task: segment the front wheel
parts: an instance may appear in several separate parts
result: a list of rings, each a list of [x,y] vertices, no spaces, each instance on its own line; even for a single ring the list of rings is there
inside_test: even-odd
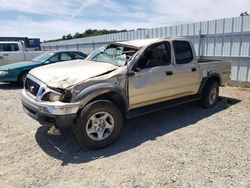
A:
[[[28,74],[28,72],[26,71],[24,72],[23,72],[19,75],[18,80],[18,84],[23,87],[24,85],[24,83]]]
[[[210,80],[212,81],[208,81],[207,85],[206,83],[204,90],[203,88],[202,97],[200,103],[202,107],[207,108],[213,107],[217,101],[218,100],[219,90],[219,85],[217,81]]]
[[[77,121],[73,128],[77,141],[82,145],[90,149],[97,149],[105,147],[109,145],[115,141],[120,134],[123,123],[123,118],[122,114],[115,104],[109,101],[104,100],[95,101],[90,103],[82,109],[81,113],[77,116]]]

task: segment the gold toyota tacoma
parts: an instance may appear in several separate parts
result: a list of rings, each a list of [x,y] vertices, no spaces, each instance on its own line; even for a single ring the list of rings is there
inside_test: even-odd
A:
[[[75,136],[79,143],[90,149],[95,149],[104,147],[109,145],[116,140],[120,133],[123,125],[124,120],[145,114],[154,111],[193,101],[199,101],[201,106],[208,108],[214,106],[218,98],[219,92],[219,86],[222,86],[229,81],[231,71],[231,67],[230,63],[216,60],[197,60],[192,44],[188,39],[182,38],[165,38],[163,39],[152,39],[110,43],[93,52],[84,60],[76,60],[52,64],[37,68],[30,71],[26,79],[21,95],[22,102],[24,110],[27,114],[44,125],[50,125],[58,130],[63,127],[68,126],[72,126]]]

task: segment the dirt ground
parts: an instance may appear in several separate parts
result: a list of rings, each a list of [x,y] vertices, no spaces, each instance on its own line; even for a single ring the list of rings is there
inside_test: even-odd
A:
[[[48,136],[46,127],[42,127],[23,112],[20,100],[20,88],[10,85],[0,84],[0,91],[0,183],[0,187],[99,187],[103,188],[110,187],[235,187],[250,187],[250,89],[234,88],[221,88],[221,96],[224,96],[214,108],[205,110],[200,108],[193,104],[188,104],[158,112],[129,121],[125,124],[122,134],[114,144],[107,148],[95,151],[88,151],[77,144],[70,130],[64,130],[63,136]]]

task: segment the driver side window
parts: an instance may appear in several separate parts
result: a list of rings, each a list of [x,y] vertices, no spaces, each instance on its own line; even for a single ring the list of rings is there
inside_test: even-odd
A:
[[[171,65],[171,55],[170,44],[167,42],[163,42],[161,43],[155,44],[146,49],[139,61],[138,68],[142,69],[149,68],[159,66]]]

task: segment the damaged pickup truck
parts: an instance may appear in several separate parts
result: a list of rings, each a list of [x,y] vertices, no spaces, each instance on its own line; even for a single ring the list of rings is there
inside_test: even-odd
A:
[[[58,130],[63,127],[68,126],[72,126],[75,135],[79,143],[90,149],[95,149],[105,147],[109,145],[116,140],[121,131],[125,119],[133,118],[150,112],[177,105],[193,101],[199,101],[200,105],[206,108],[214,106],[218,98],[219,92],[219,86],[222,86],[229,81],[231,69],[230,63],[214,60],[197,60],[193,47],[190,41],[184,38],[166,38],[164,39],[155,39],[139,40],[123,42],[115,42],[108,45],[104,46],[90,54],[85,60],[77,60],[48,65],[31,70],[26,79],[21,95],[24,111],[30,116],[38,121],[43,125],[50,125],[54,127]]]

